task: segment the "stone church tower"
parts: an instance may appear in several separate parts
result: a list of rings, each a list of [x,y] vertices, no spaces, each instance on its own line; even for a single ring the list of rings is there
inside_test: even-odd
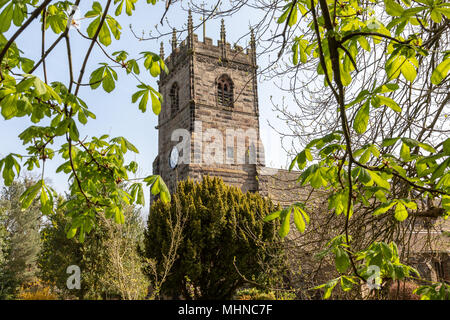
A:
[[[172,50],[170,55],[164,60],[170,72],[169,74],[160,73],[159,90],[163,97],[162,110],[158,118],[158,154],[153,163],[154,174],[160,174],[172,193],[175,191],[177,181],[189,178],[200,181],[204,175],[221,177],[225,183],[240,188],[244,191],[258,192],[263,196],[268,196],[275,202],[285,207],[295,202],[313,201],[312,207],[316,208],[314,215],[327,214],[327,195],[325,191],[314,191],[297,183],[300,172],[266,168],[264,162],[264,151],[260,140],[259,111],[256,73],[257,69],[255,40],[252,31],[249,48],[245,51],[239,46],[232,47],[226,41],[226,30],[222,19],[220,39],[215,46],[212,39],[205,37],[201,42],[193,31],[192,17],[189,12],[187,38],[179,44],[174,29],[171,44]],[[449,269],[448,242],[441,248],[436,248],[437,252],[445,252],[442,265]],[[449,275],[448,271],[437,277],[447,279]],[[164,59],[164,50],[162,44],[160,56]],[[416,243],[424,243],[419,238]]]
[[[244,191],[258,191],[257,167],[264,164],[264,153],[260,141],[259,114],[256,75],[256,54],[254,37],[252,32],[249,49],[245,50],[238,46],[231,47],[226,41],[226,33],[223,19],[221,27],[220,39],[215,46],[211,39],[204,37],[203,41],[199,41],[198,36],[194,34],[191,14],[189,14],[187,39],[178,44],[175,29],[172,38],[172,53],[164,59],[164,50],[161,44],[161,55],[170,71],[167,75],[162,72],[159,81],[159,91],[163,97],[162,110],[158,119],[158,155],[153,164],[154,173],[161,175],[171,191],[175,191],[176,181],[188,178],[199,180],[205,175],[221,177],[225,183],[239,187]]]

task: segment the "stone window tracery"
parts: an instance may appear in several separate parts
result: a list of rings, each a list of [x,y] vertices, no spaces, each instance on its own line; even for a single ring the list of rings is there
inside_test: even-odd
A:
[[[233,105],[233,98],[234,100],[233,93],[233,83],[230,77],[226,75],[223,75],[218,79],[217,84],[217,88],[218,104],[223,106],[232,107]]]

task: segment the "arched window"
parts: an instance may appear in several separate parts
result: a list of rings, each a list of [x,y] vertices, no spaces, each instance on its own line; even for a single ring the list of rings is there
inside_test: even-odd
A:
[[[179,88],[177,82],[174,82],[172,86],[170,92],[171,109],[171,113],[172,115],[176,113],[179,109]]]
[[[233,83],[230,78],[230,77],[226,75],[222,75],[218,80],[217,82],[217,86],[218,104],[223,106],[232,107],[233,105]]]

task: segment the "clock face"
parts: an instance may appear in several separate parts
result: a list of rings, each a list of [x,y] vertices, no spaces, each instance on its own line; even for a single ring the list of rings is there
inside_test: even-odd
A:
[[[171,151],[169,157],[169,164],[170,168],[174,169],[178,164],[179,158],[179,152],[177,147],[175,146],[174,146]]]

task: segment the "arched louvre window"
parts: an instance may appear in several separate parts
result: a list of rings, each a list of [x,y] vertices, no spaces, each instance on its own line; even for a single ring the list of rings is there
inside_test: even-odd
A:
[[[172,115],[176,113],[179,109],[179,88],[177,82],[175,82],[172,86],[170,92],[171,109],[171,113]]]
[[[233,84],[230,77],[226,75],[222,75],[218,80],[217,82],[217,86],[218,104],[223,106],[232,107],[233,105]]]

